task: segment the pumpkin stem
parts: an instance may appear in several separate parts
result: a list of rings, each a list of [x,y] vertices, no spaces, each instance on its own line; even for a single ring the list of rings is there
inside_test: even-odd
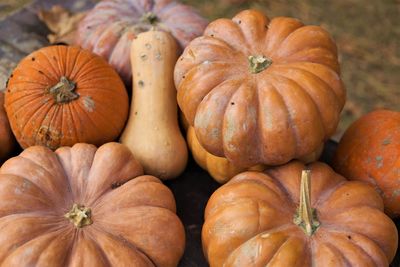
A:
[[[317,230],[320,225],[320,223],[317,218],[316,210],[311,207],[311,199],[310,185],[311,171],[309,170],[303,170],[302,173],[300,189],[300,203],[296,213],[293,220],[296,225],[303,229],[304,232],[309,236],[310,236]]]
[[[250,69],[251,73],[256,74],[261,72],[268,68],[272,63],[273,63],[271,59],[265,56],[261,55],[257,55],[255,56],[250,56],[248,57]]]
[[[56,103],[61,104],[70,102],[78,98],[79,94],[75,93],[74,91],[76,87],[76,83],[67,79],[65,76],[62,76],[59,82],[55,85],[49,89],[49,93],[52,94],[56,102]]]
[[[83,205],[73,204],[73,206],[69,212],[64,215],[64,217],[70,220],[70,222],[74,224],[76,228],[81,228],[88,225],[92,224],[93,222],[91,219],[91,209],[84,206]]]
[[[157,23],[159,20],[156,14],[155,14],[151,12],[148,12],[146,13],[142,16],[140,20],[143,22],[146,22],[152,25],[158,24]]]

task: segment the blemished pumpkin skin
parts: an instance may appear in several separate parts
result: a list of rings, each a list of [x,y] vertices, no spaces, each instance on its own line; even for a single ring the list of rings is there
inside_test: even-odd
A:
[[[208,151],[216,156],[225,157],[238,166],[252,166],[257,164],[274,165],[283,164],[295,158],[300,158],[315,151],[335,132],[345,100],[345,89],[340,78],[336,46],[330,35],[319,26],[306,26],[296,19],[284,17],[278,17],[270,20],[260,12],[255,10],[244,10],[232,19],[219,19],[209,24],[202,37],[198,37],[189,44],[175,66],[175,82],[178,92],[177,96],[179,105],[190,125],[194,126],[200,144]]]
[[[10,154],[15,146],[15,140],[10,127],[8,120],[7,115],[4,108],[4,94],[1,90],[0,93],[0,163],[2,163]]]
[[[396,252],[398,241],[397,227],[383,211],[383,202],[378,193],[368,184],[357,181],[348,181],[325,164],[317,162],[306,166],[296,160],[285,165],[268,170],[264,173],[256,172],[245,172],[238,175],[214,192],[207,204],[205,212],[205,221],[202,231],[203,250],[211,267],[250,266],[280,266],[302,267],[313,266],[335,267],[348,266],[389,266]],[[308,182],[302,179],[304,174],[312,174]]]
[[[392,217],[398,217],[400,214],[400,185],[399,181],[400,177],[400,112],[385,110],[376,110],[365,115],[353,123],[346,131],[340,141],[332,165],[337,172],[352,180],[358,180],[367,182],[374,186],[383,198],[386,212]]]
[[[121,78],[104,59],[90,52],[77,47],[63,46],[49,46],[35,51],[21,61],[10,76],[5,97],[5,107],[13,133],[20,145],[24,148],[36,145],[46,146],[54,150],[62,146],[71,146],[78,142],[90,143],[98,146],[116,139],[124,127],[128,114],[129,102],[127,93]]]
[[[40,266],[113,266],[117,267],[124,266],[150,267],[159,266],[176,266],[184,251],[185,235],[183,226],[176,214],[175,200],[171,191],[156,177],[144,175],[142,167],[125,145],[115,143],[108,143],[97,149],[94,145],[84,144],[77,144],[72,147],[62,147],[54,152],[43,146],[29,147],[18,156],[5,162],[0,171],[0,265],[9,267]]]
[[[182,49],[194,38],[201,35],[208,22],[198,14],[192,7],[170,0],[103,0],[98,3],[86,16],[79,25],[77,39],[77,43],[83,47],[90,50],[106,59],[117,71],[128,85],[131,81],[132,73],[129,58],[130,49],[132,40],[140,33],[155,29],[170,32],[178,42]]]
[[[131,68],[136,69],[133,75],[132,100],[129,119],[121,137],[121,142],[129,147],[143,167],[146,174],[154,175],[164,180],[178,177],[184,170],[187,164],[188,155],[187,146],[179,127],[176,96],[176,91],[173,80],[173,70],[178,56],[177,44],[171,34],[161,31],[150,31],[139,34],[132,43],[131,52]]]
[[[253,166],[249,168],[245,168],[239,167],[233,164],[227,159],[223,157],[219,157],[212,154],[207,151],[202,147],[197,138],[193,127],[188,125],[187,136],[187,140],[188,146],[191,152],[194,159],[199,166],[205,170],[218,182],[222,184],[227,182],[233,177],[238,174],[247,170],[252,171],[264,171],[268,166],[260,164]],[[323,150],[323,145],[318,150],[300,159],[302,162],[307,163],[313,162],[318,160]],[[183,124],[186,120],[181,116]]]

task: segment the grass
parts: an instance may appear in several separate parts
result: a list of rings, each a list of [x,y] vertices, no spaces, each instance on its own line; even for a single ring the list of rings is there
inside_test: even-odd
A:
[[[362,115],[377,108],[387,108],[400,111],[400,1],[392,0],[367,1],[363,0],[255,0],[251,1],[217,0],[181,0],[198,8],[202,14],[211,20],[221,17],[231,17],[241,10],[249,8],[256,8],[264,11],[271,18],[278,16],[289,16],[298,18],[306,24],[321,25],[331,33],[336,41],[339,50],[341,65],[342,77],[347,89],[348,100],[342,115],[342,119],[335,138],[338,139],[351,122]],[[242,4],[232,4],[228,2],[242,2]]]

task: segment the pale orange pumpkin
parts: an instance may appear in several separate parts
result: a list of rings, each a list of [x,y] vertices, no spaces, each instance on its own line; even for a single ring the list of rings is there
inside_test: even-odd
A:
[[[340,78],[336,45],[327,31],[317,26],[306,26],[296,19],[284,17],[278,17],[270,20],[261,12],[253,10],[244,10],[232,19],[219,19],[209,24],[202,37],[197,38],[188,45],[175,67],[175,82],[178,92],[177,96],[179,105],[190,125],[194,127],[200,144],[209,152],[217,156],[225,157],[237,166],[249,167],[257,164],[274,165],[283,164],[295,158],[299,159],[317,150],[335,132],[345,100],[345,89]]]
[[[109,143],[97,148],[88,144],[77,144],[72,147],[62,147],[54,152],[43,146],[30,147],[16,157],[6,161],[0,169],[0,265],[21,267],[34,266],[105,266],[176,267],[183,253],[185,245],[185,234],[183,226],[176,214],[175,201],[172,192],[154,176],[143,176],[143,169],[126,146],[116,143]]]
[[[288,164],[268,170],[264,173],[256,172],[243,172],[221,187],[210,197],[205,212],[205,221],[202,231],[203,250],[211,267],[256,266],[288,266],[309,267],[313,266],[334,267],[357,266],[388,266],[395,255],[398,243],[398,235],[396,227],[389,217],[383,213],[383,200],[371,185],[356,181],[349,181],[337,174],[327,165],[319,162],[306,166],[299,162],[295,161]]]
[[[76,143],[82,142],[100,145],[116,139],[122,130],[128,115],[128,96],[123,83],[118,75],[107,62],[100,57],[90,52],[77,47],[61,46],[50,46],[38,50],[29,55],[20,62],[11,75],[8,84],[5,99],[5,106],[12,130],[17,140],[23,148],[35,145],[43,145],[53,149],[63,146],[71,146]]]

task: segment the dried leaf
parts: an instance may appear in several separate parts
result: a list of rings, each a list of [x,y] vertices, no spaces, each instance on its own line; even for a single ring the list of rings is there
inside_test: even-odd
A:
[[[43,21],[52,33],[53,34],[48,34],[47,38],[51,44],[58,43],[73,44],[75,41],[75,37],[77,32],[77,28],[80,21],[85,16],[86,12],[73,13],[63,7],[59,5],[55,5],[49,10],[41,10],[38,12],[38,16],[41,21]]]

